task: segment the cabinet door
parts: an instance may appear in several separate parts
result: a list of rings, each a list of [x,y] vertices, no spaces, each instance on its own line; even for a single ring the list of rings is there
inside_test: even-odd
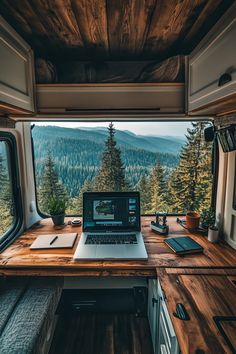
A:
[[[157,340],[158,332],[157,325],[157,321],[159,309],[159,305],[157,291],[157,280],[155,279],[151,279],[149,280],[148,289],[148,316],[151,334],[154,352],[154,354],[158,353],[157,352],[156,344]]]
[[[218,101],[217,112],[214,108],[206,110],[206,113],[220,113],[221,108],[226,109],[228,105],[224,106],[228,98],[236,94],[236,48],[235,44],[236,32],[236,3],[230,9],[209,33],[189,57],[189,71],[188,94],[189,111],[198,111],[200,108],[212,106]],[[232,103],[227,103],[232,105],[228,109],[236,108],[236,102]]]
[[[34,77],[33,54],[31,49],[23,40],[7,23],[0,15],[0,95],[0,111],[7,112],[21,113],[24,112],[34,112]]]
[[[177,339],[168,311],[165,301],[163,293],[159,281],[158,284],[158,292],[160,304],[159,316],[159,320],[157,325],[158,329],[157,343],[156,347],[158,348],[157,351],[158,354],[166,353],[171,354],[179,354],[179,347]]]

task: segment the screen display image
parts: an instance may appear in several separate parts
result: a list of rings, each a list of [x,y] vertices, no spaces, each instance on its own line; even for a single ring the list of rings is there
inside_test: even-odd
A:
[[[83,217],[84,219],[83,227],[84,231],[89,230],[116,230],[140,230],[140,208],[139,193],[132,193],[132,197],[130,197],[130,193],[113,193],[85,193],[84,198],[84,213]]]
[[[102,200],[95,200],[93,203],[93,216],[94,220],[102,220],[100,219],[107,220],[114,220],[115,216],[114,211],[115,213],[115,204],[114,200],[106,200],[100,199]]]

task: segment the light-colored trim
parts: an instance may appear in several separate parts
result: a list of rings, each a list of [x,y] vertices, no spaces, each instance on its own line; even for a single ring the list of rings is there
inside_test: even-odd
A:
[[[25,78],[24,82],[27,90],[23,92],[17,88],[8,86],[6,83],[0,82],[0,88],[1,102],[7,106],[12,107],[19,108],[19,114],[23,110],[35,113],[34,82],[34,72],[33,53],[30,47],[4,19],[0,15],[0,40],[3,46],[7,46],[13,54],[14,57],[19,57],[19,60],[23,60],[22,66],[23,64],[25,67]],[[10,108],[9,112],[13,111]],[[5,67],[4,70],[8,70]],[[11,75],[10,71],[8,75]]]
[[[236,249],[236,238],[234,241],[231,237],[232,233],[236,233],[236,210],[233,209],[233,202],[234,188],[236,188],[235,184],[235,180],[236,158],[236,152],[234,151],[227,154],[228,161],[227,166],[227,172],[226,181],[225,200],[224,221],[224,235],[226,240],[229,244],[232,247]],[[233,217],[235,217],[234,230],[233,227]]]

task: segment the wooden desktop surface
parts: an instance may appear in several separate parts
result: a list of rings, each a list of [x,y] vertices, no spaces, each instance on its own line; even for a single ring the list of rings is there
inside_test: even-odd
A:
[[[204,247],[204,253],[191,255],[177,256],[164,242],[165,237],[155,234],[150,228],[150,222],[155,218],[146,216],[142,217],[142,231],[148,255],[148,261],[77,261],[73,260],[73,254],[77,246],[82,229],[81,227],[73,227],[69,225],[59,228],[55,228],[52,223],[51,219],[45,219],[33,227],[22,234],[16,241],[0,254],[0,275],[23,275],[52,276],[56,275],[73,276],[107,276],[111,275],[118,276],[156,276],[156,268],[202,268],[236,268],[236,251],[226,244],[222,242],[215,244],[208,242],[207,237],[189,232],[180,226],[176,221],[176,217],[169,217],[168,222],[170,229],[169,237],[189,235]],[[77,232],[78,236],[73,249],[34,250],[30,250],[30,246],[39,234]]]

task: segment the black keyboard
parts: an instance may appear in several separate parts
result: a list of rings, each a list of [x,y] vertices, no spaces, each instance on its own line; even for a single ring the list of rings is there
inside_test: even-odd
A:
[[[88,234],[86,240],[85,244],[92,245],[101,245],[120,244],[137,244],[137,239],[135,234]]]

